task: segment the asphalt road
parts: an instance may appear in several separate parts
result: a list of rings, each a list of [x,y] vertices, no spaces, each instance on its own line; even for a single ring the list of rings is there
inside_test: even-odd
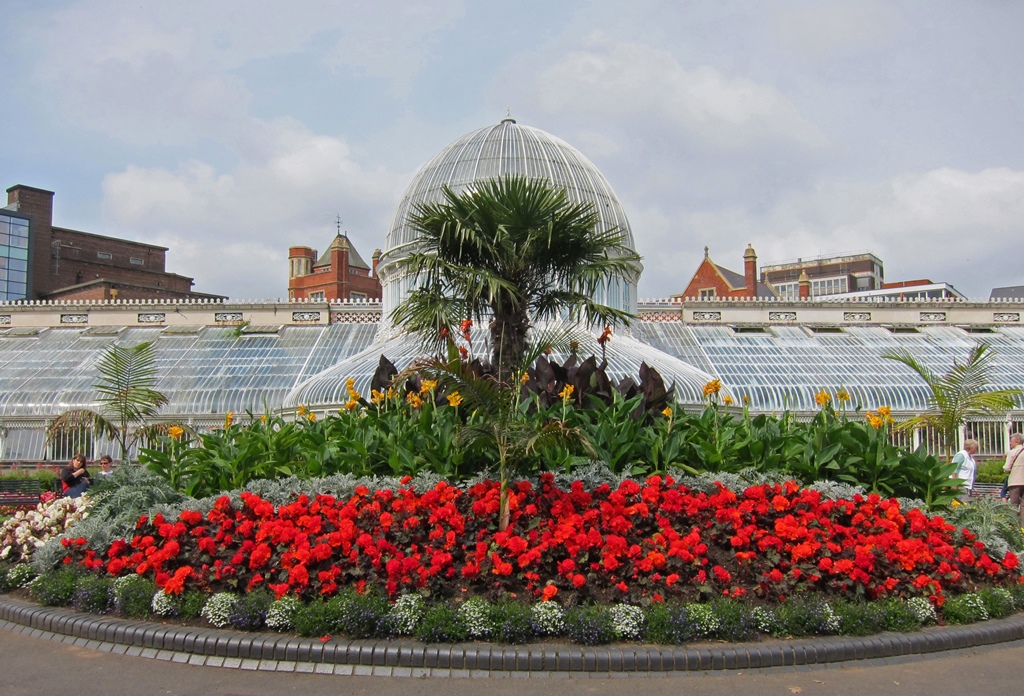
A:
[[[577,679],[527,678],[480,678],[464,679],[364,677],[269,673],[171,663],[158,660],[112,654],[31,637],[0,629],[0,696],[22,696],[69,693],[79,696],[163,695],[184,696],[266,696],[293,693],[307,696],[372,695],[379,696],[549,696],[556,688],[560,696],[593,695],[619,696],[628,689],[642,689],[645,696],[679,696],[680,692],[727,696],[750,695],[864,696],[870,694],[953,696],[1018,693],[1024,660],[1024,641],[1010,644],[917,659],[897,664],[861,663],[821,667],[750,672],[695,674],[676,677],[585,678]]]

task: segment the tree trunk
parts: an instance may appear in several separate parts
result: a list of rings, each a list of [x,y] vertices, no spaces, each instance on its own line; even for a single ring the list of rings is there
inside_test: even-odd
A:
[[[499,380],[507,383],[515,378],[515,370],[519,368],[526,351],[526,338],[530,325],[528,315],[519,308],[495,308],[495,314],[489,328],[492,350],[492,364],[497,367]]]

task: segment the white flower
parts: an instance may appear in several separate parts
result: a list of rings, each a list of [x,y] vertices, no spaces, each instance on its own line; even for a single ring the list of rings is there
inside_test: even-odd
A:
[[[608,612],[612,621],[613,629],[618,637],[627,640],[638,640],[642,637],[645,621],[644,611],[639,607],[623,604],[618,604],[609,608]]]
[[[151,606],[154,614],[167,617],[177,615],[178,611],[176,598],[168,594],[162,590],[154,594]]]
[[[490,605],[480,597],[473,597],[461,605],[458,610],[459,617],[467,628],[470,638],[475,639],[488,638],[493,630],[490,617]]]
[[[301,600],[294,596],[290,595],[281,598],[272,603],[268,609],[265,622],[268,628],[279,631],[289,631],[293,625],[294,617],[302,606]]]
[[[564,609],[557,603],[553,601],[539,602],[532,607],[532,622],[537,633],[543,635],[561,635],[564,631]]]
[[[234,593],[228,592],[221,592],[212,595],[206,603],[201,612],[202,617],[218,628],[222,628],[230,625],[230,617],[239,598]]]
[[[425,604],[422,596],[415,594],[409,594],[399,597],[391,608],[389,614],[392,626],[399,635],[410,635],[414,633],[425,611]]]

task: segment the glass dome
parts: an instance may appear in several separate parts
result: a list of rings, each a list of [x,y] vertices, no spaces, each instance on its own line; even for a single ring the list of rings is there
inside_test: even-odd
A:
[[[618,228],[630,249],[635,249],[634,239],[624,211],[607,180],[593,163],[569,144],[542,130],[518,124],[514,119],[508,118],[498,124],[480,129],[460,138],[445,148],[418,171],[408,187],[394,215],[378,270],[383,288],[383,312],[385,324],[390,313],[416,285],[416,278],[400,272],[396,264],[414,249],[417,235],[407,221],[418,205],[443,201],[443,187],[447,186],[457,193],[482,180],[510,176],[544,179],[565,190],[570,202],[591,204],[599,216],[599,229],[603,231]],[[636,282],[610,281],[595,299],[610,306],[635,313],[637,301]]]

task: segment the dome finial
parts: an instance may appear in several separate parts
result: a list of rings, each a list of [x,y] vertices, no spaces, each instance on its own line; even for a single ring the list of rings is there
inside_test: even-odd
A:
[[[516,121],[511,115],[511,111],[510,107],[506,107],[506,118],[502,119],[501,123],[511,123],[515,125]]]

